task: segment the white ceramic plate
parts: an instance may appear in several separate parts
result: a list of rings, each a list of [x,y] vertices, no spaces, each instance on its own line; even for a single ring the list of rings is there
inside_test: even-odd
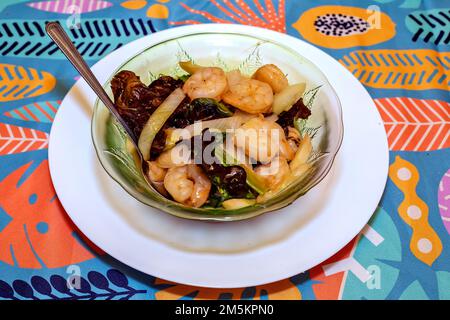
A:
[[[284,279],[307,270],[325,260],[347,244],[365,225],[376,208],[385,186],[389,163],[387,141],[381,119],[371,98],[362,85],[342,66],[334,59],[318,49],[300,40],[268,30],[238,25],[196,25],[166,30],[135,41],[110,54],[95,65],[92,69],[101,82],[105,82],[117,67],[143,49],[163,41],[189,34],[211,32],[242,33],[272,40],[299,52],[323,70],[340,98],[344,115],[344,141],[331,172],[320,184],[287,208],[249,220],[230,223],[216,223],[185,220],[168,215],[144,205],[132,198],[106,174],[96,157],[91,138],[90,125],[92,110],[96,97],[83,80],[78,81],[62,102],[51,130],[49,154],[51,176],[60,200],[73,221],[86,236],[107,253],[126,264],[143,272],[171,281],[198,286],[224,288],[252,286]]]

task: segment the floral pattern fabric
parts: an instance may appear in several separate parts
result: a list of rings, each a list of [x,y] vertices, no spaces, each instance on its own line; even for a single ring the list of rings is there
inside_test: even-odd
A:
[[[450,299],[450,2],[436,0],[343,0],[339,1],[257,0],[1,0],[0,8],[0,299],[322,299]],[[64,26],[82,55],[91,65],[112,51],[135,39],[165,29],[181,25],[204,23],[232,23],[257,26],[292,35],[316,45],[334,57],[360,80],[370,93],[383,120],[390,147],[390,169],[386,189],[375,214],[360,234],[338,253],[320,265],[288,279],[261,286],[236,289],[204,289],[170,282],[137,272],[108,256],[82,235],[68,217],[55,194],[48,170],[48,139],[53,119],[64,96],[79,77],[44,32],[45,22],[56,19]]]

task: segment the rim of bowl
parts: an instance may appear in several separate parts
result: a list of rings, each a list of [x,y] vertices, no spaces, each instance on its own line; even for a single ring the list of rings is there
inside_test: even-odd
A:
[[[323,181],[330,171],[343,142],[344,134],[344,127],[342,105],[339,97],[323,71],[314,63],[296,51],[271,39],[267,39],[247,34],[207,31],[193,32],[158,42],[141,50],[137,53],[129,58],[112,72],[111,76],[106,81],[102,88],[107,88],[115,74],[131,61],[152,48],[156,46],[182,38],[197,35],[219,34],[226,35],[234,35],[248,37],[258,40],[272,43],[300,57],[315,67],[324,79],[331,90],[338,104],[338,125],[339,132],[337,144],[333,150],[327,152],[330,158],[319,176],[314,179],[313,183],[308,183],[304,186],[305,191],[295,196],[293,200],[286,201],[286,199],[279,200],[270,206],[263,206],[255,207],[253,212],[239,213],[241,209],[228,211],[235,213],[225,214],[207,214],[207,210],[200,212],[181,211],[184,209],[194,209],[179,204],[174,201],[167,199],[178,207],[180,211],[174,212],[168,210],[164,205],[158,206],[143,201],[134,195],[132,191],[117,177],[107,169],[100,153],[104,152],[97,144],[94,131],[96,118],[101,100],[97,97],[94,104],[93,114],[91,120],[91,137],[97,157],[104,171],[131,196],[136,200],[145,205],[176,217],[192,220],[219,222],[229,222],[245,220],[256,217],[269,212],[277,211],[290,205]],[[155,193],[159,194],[151,185],[150,187]],[[302,181],[300,179],[297,184]],[[199,210],[201,208],[193,208]]]

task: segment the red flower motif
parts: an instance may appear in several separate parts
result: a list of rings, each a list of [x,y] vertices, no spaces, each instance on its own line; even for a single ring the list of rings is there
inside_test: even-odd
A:
[[[235,0],[234,2],[230,0],[222,0],[223,4],[222,4],[217,0],[208,0],[213,4],[230,19],[222,19],[204,10],[197,10],[182,3],[181,4],[186,10],[193,14],[202,16],[211,22],[218,23],[239,23],[244,25],[248,25],[260,27],[286,33],[285,12],[285,0],[278,0],[278,8],[277,10],[271,0],[265,0],[265,4],[263,7],[259,0],[253,0],[253,2],[258,11],[256,12],[243,0]],[[185,20],[183,21],[171,21],[170,24],[175,25],[200,24],[201,22],[197,20]]]

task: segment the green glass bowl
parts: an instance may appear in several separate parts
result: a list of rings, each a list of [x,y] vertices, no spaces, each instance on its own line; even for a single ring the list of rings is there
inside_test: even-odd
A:
[[[289,48],[275,42],[251,36],[226,33],[199,33],[180,37],[159,43],[134,56],[113,72],[105,87],[111,98],[110,79],[121,70],[129,70],[135,72],[145,84],[149,84],[161,74],[180,76],[185,73],[178,65],[179,61],[191,60],[202,65],[213,65],[228,70],[238,69],[244,74],[250,75],[260,66],[267,63],[273,63],[286,73],[290,83],[307,82],[304,101],[311,106],[312,114],[301,128],[315,135],[312,141],[316,156],[312,168],[307,175],[289,186],[283,191],[266,202],[237,210],[230,210],[211,208],[191,208],[168,199],[153,190],[142,175],[132,148],[121,126],[114,120],[105,106],[97,99],[92,120],[92,138],[100,162],[108,174],[132,196],[139,201],[147,205],[178,217],[198,220],[229,221],[243,220],[285,207],[293,202],[320,182],[329,171],[342,142],[343,134],[343,126],[341,104],[335,92],[322,72],[311,62]]]

